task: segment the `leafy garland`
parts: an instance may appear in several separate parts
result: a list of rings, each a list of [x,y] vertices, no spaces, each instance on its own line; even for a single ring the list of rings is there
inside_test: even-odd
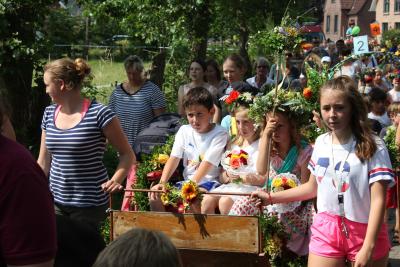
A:
[[[394,126],[389,126],[387,129],[386,136],[385,134],[384,141],[388,150],[393,169],[397,169],[400,165],[400,161],[398,145],[397,147],[396,142],[396,127]]]
[[[293,255],[287,255],[288,250],[286,247],[286,242],[290,237],[287,233],[285,228],[276,215],[267,215],[263,213],[263,214],[259,216],[259,223],[263,238],[265,242],[264,244],[263,251],[269,256],[269,260],[271,267],[299,267],[307,265],[307,257],[293,257]]]
[[[159,146],[155,146],[151,154],[143,156],[143,159],[138,165],[136,173],[137,180],[134,188],[143,189],[148,189],[152,183],[148,180],[149,175],[153,176],[157,176],[161,177],[162,169],[164,165],[168,159],[174,142],[175,135],[170,135],[167,140],[166,144]],[[139,192],[135,192],[135,196],[132,205],[136,205],[140,211],[149,211],[150,209],[148,197],[147,193]],[[158,178],[156,177],[150,177],[153,178]]]
[[[299,92],[295,92],[279,89],[277,92],[277,96],[275,100],[275,93],[276,92],[272,91],[265,95],[254,99],[254,103],[250,105],[249,116],[252,119],[257,123],[260,124],[264,123],[265,116],[268,112],[272,112],[275,107],[277,111],[288,113],[289,118],[294,118],[299,125],[303,125],[307,124],[310,120],[312,112],[312,106]]]

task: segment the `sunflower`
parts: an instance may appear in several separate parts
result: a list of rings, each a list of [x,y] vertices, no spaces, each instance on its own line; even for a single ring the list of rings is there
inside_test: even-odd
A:
[[[187,181],[189,182],[184,183],[181,190],[181,195],[184,200],[188,202],[192,202],[197,196],[198,194],[198,189],[197,184],[192,181]]]

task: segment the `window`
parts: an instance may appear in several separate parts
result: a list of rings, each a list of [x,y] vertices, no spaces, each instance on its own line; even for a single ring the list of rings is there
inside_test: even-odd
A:
[[[395,25],[395,29],[400,29],[400,23],[398,22],[396,22]]]
[[[388,23],[382,23],[382,31],[384,32],[388,30]]]
[[[330,31],[330,18],[329,14],[326,18],[326,32],[329,33]]]
[[[334,33],[337,33],[338,31],[338,15],[335,15],[334,18]]]
[[[335,3],[337,1],[335,0],[331,0],[331,3]]]
[[[400,11],[400,0],[395,0],[395,3],[394,12],[399,13]]]
[[[384,0],[383,7],[384,11],[383,9],[383,13],[387,14],[388,12],[389,14],[390,8],[390,0]]]

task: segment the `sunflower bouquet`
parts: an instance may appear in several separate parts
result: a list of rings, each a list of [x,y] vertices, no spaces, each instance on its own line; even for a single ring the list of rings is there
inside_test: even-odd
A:
[[[176,211],[179,213],[183,213],[187,212],[191,204],[195,201],[201,201],[203,197],[196,182],[189,180],[182,184],[181,190],[180,189],[169,184],[166,184],[166,191],[161,194],[161,200],[163,205],[170,211]]]
[[[288,173],[282,173],[273,177],[271,184],[271,191],[273,192],[277,192],[287,190],[293,188],[294,188],[300,185],[300,181],[298,179],[294,174]],[[299,201],[295,201],[297,202],[283,203],[278,203],[273,205],[273,210],[278,213],[284,213],[292,211],[299,206],[301,202]]]

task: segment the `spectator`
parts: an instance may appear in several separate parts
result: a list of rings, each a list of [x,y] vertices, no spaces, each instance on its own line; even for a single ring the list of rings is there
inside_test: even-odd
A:
[[[274,81],[268,78],[269,68],[268,62],[264,57],[260,57],[256,60],[255,65],[256,75],[252,77],[247,79],[246,82],[250,84],[250,85],[259,89],[266,85],[273,85]]]
[[[48,187],[48,181],[41,169],[27,150],[19,144],[1,134],[0,135],[0,160],[1,164],[0,173],[0,267],[12,266],[52,267],[57,250],[55,218],[52,196]],[[0,128],[2,128],[4,115],[3,108],[0,108]]]
[[[137,228],[125,233],[109,244],[99,255],[93,267],[163,267],[178,267],[182,266],[179,254],[176,248],[166,235],[160,232]]]
[[[116,86],[109,99],[109,107],[116,114],[120,121],[122,129],[128,139],[129,145],[133,148],[137,136],[141,131],[149,126],[151,120],[155,117],[165,112],[166,106],[165,96],[157,85],[145,79],[143,62],[137,55],[129,55],[124,62],[124,66],[128,80]],[[131,185],[136,183],[136,163],[130,169],[127,176],[126,189],[131,189]],[[129,210],[131,198],[134,193],[126,191],[121,210]]]
[[[90,73],[90,66],[82,59],[73,60],[66,58],[62,58],[48,63],[44,69],[44,82],[46,86],[46,91],[55,103],[45,109],[42,122],[42,137],[38,162],[49,179],[49,185],[54,197],[56,213],[87,223],[96,229],[105,218],[109,200],[109,193],[124,189],[121,184],[125,178],[129,169],[135,161],[135,157],[123,132],[118,119],[112,111],[106,106],[82,97],[81,90],[83,81]],[[109,179],[106,168],[102,162],[106,144],[106,138],[119,154],[119,163],[113,176]]]

